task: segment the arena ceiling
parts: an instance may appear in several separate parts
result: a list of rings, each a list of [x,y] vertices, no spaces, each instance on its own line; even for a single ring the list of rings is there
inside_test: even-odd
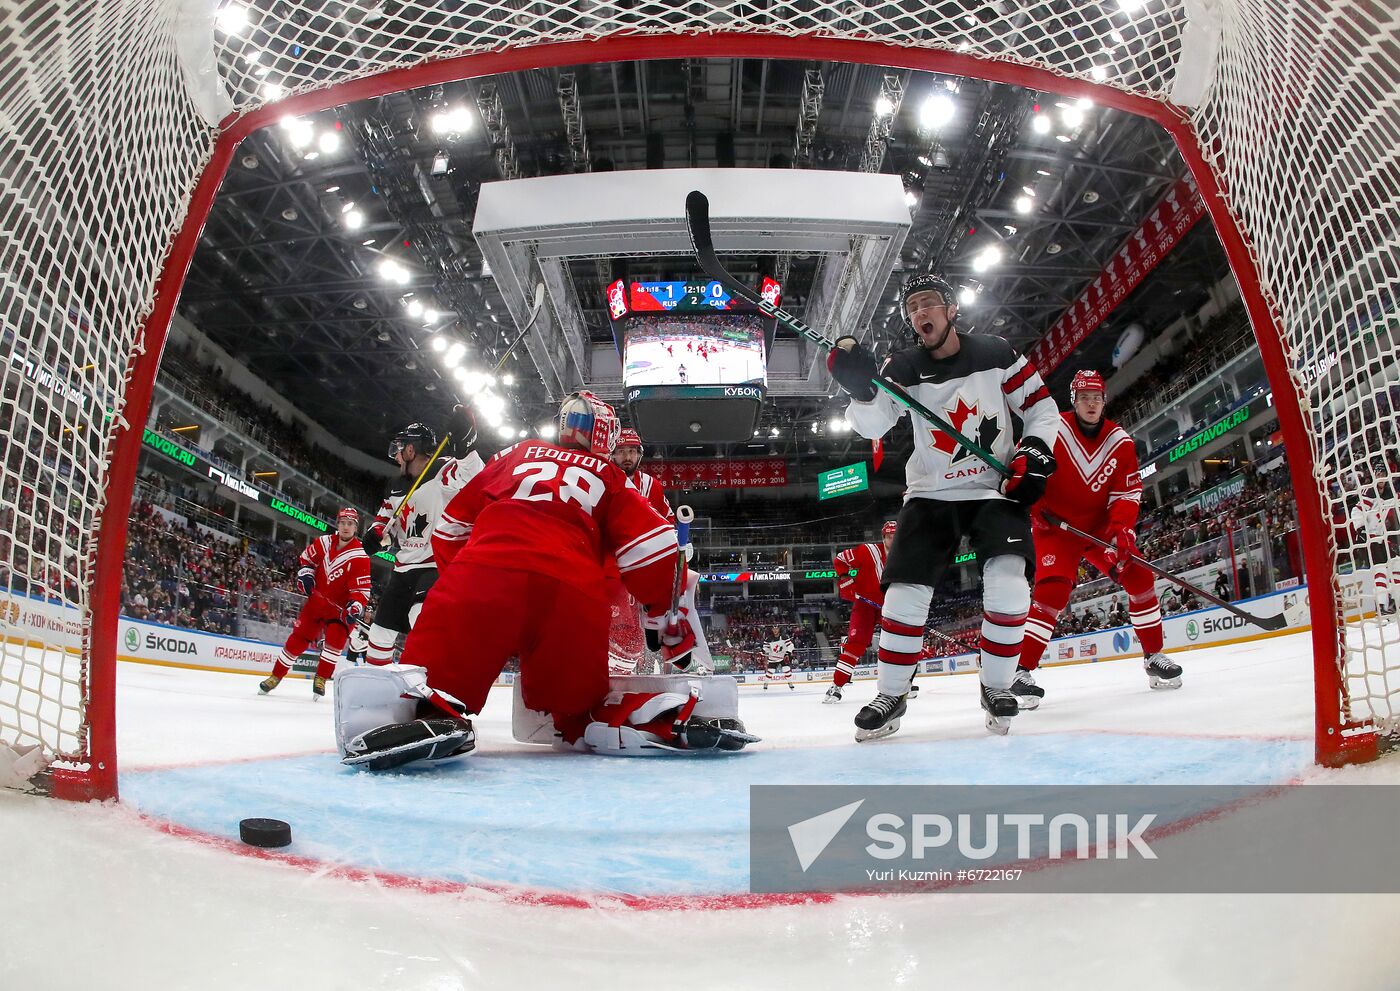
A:
[[[349,445],[377,455],[394,429],[417,418],[441,421],[459,393],[426,343],[435,331],[463,339],[481,362],[498,357],[517,332],[470,231],[481,184],[499,179],[589,170],[724,166],[882,171],[901,176],[911,202],[912,228],[871,327],[872,339],[886,347],[903,339],[896,288],[908,272],[939,269],[978,295],[962,312],[965,329],[1003,335],[1023,350],[1037,340],[1093,277],[1185,167],[1165,131],[1144,119],[1002,84],[861,65],[769,60],[696,59],[591,65],[482,78],[364,101],[257,132],[240,147],[209,217],[181,299],[180,310],[201,330]],[[1062,387],[1070,367],[1104,367],[1121,327],[1136,321],[1151,335],[1200,303],[1228,268],[1208,221],[1199,225],[1050,380]],[[843,402],[824,394],[769,400],[757,439],[720,452],[844,458],[862,439],[828,428]],[[568,268],[593,341],[611,341],[603,289],[612,278],[692,278],[699,270],[690,257],[573,260]],[[534,428],[548,419],[553,405],[523,350],[512,363],[507,418],[516,428]],[[734,271],[756,278],[760,271],[784,274],[786,304],[800,315],[818,262],[800,256],[732,258]],[[1002,252],[995,266],[978,262],[991,244]],[[403,263],[393,279],[383,274],[388,257]],[[1042,133],[1033,122],[1038,113],[1052,124]]]

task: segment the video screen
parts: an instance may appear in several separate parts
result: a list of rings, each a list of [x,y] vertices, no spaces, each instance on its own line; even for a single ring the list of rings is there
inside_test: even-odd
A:
[[[766,386],[766,361],[764,345],[765,318],[756,313],[681,314],[658,312],[654,313],[634,313],[626,318],[622,328],[624,387],[687,385],[747,385]]]

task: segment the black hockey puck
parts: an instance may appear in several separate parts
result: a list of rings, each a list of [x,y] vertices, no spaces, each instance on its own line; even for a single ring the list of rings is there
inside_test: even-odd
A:
[[[249,818],[240,821],[239,826],[240,837],[243,842],[256,847],[268,848],[288,846],[291,842],[291,832],[290,825],[282,820],[267,818]]]

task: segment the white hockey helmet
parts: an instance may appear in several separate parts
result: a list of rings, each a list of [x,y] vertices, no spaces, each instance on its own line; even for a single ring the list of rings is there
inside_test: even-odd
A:
[[[608,457],[616,444],[620,430],[620,423],[613,408],[590,392],[581,391],[572,394],[563,401],[560,408],[558,430],[560,445],[580,448],[600,457]]]

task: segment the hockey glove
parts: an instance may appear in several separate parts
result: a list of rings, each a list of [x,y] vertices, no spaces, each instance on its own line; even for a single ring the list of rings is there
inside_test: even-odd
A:
[[[1111,576],[1117,578],[1130,563],[1133,556],[1137,554],[1135,533],[1132,528],[1120,525],[1111,525],[1103,538],[1110,546],[1103,550],[1103,557]]]
[[[310,597],[315,588],[315,572],[313,568],[309,567],[303,567],[298,572],[296,576],[295,583],[299,591],[305,596]]]
[[[474,416],[470,408],[462,405],[458,405],[453,408],[450,424],[453,448],[457,456],[465,456],[476,443],[478,437],[477,428]]]
[[[383,542],[382,532],[370,527],[361,538],[361,542],[366,554],[372,557],[381,550]]]
[[[648,648],[660,651],[664,661],[670,661],[678,670],[685,670],[690,663],[692,652],[696,646],[696,638],[689,622],[690,609],[682,605],[675,613],[669,612],[665,606],[649,607],[643,624]]]
[[[357,625],[363,616],[365,611],[365,604],[357,600],[353,600],[345,606],[343,613],[343,617],[347,626],[352,627]]]
[[[1008,466],[1011,473],[1002,483],[1001,490],[1004,495],[1023,506],[1030,506],[1043,496],[1050,476],[1056,467],[1055,459],[1043,441],[1034,437],[1026,437],[1019,444]]]
[[[876,398],[877,389],[872,380],[879,375],[874,357],[860,345],[853,336],[840,337],[827,356],[827,366],[830,373],[840,386],[858,402],[871,402]]]

